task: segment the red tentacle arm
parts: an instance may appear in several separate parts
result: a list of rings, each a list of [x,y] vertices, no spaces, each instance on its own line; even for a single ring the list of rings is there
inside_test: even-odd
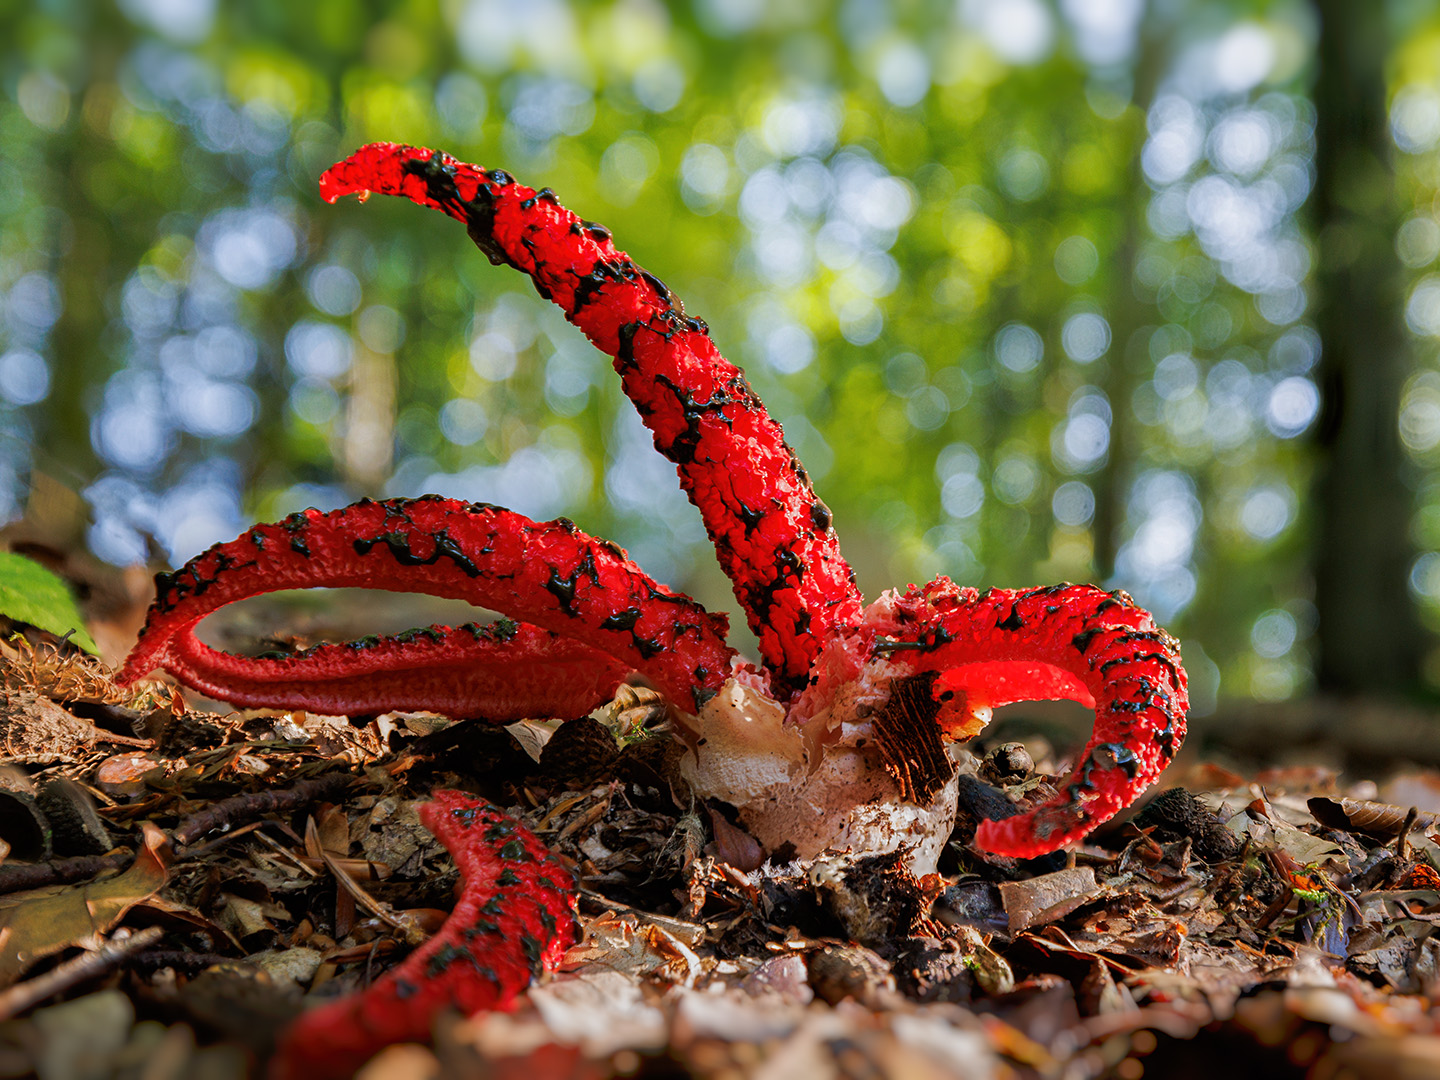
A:
[[[464,882],[454,910],[438,933],[367,990],[306,1013],[284,1034],[270,1067],[271,1080],[310,1080],[351,1076],[373,1054],[396,1041],[428,1041],[434,1016],[449,1007],[466,1014],[509,1007],[539,972],[556,968],[566,949],[579,939],[574,896],[574,875],[528,830],[481,799],[454,791],[441,791],[419,809],[421,820],[453,855]]]
[[[1156,627],[1150,615],[1123,592],[1106,592],[1094,586],[1061,585],[1024,591],[993,589],[983,594],[959,588],[943,578],[896,600],[893,623],[872,641],[872,653],[908,672],[937,671],[933,692],[941,702],[964,696],[971,705],[996,706],[1016,701],[1064,698],[1095,708],[1095,729],[1066,785],[1053,800],[1007,820],[982,822],[976,837],[978,846],[998,854],[1031,858],[1077,840],[1133,802],[1159,775],[1182,743],[1186,731],[1187,685],[1175,639]]]
[[[322,175],[321,196],[332,202],[344,194],[375,191],[403,196],[464,222],[473,241],[493,260],[527,272],[541,295],[553,301],[615,364],[627,394],[654,435],[656,448],[677,465],[682,486],[698,509],[759,643],[762,656],[780,697],[804,686],[814,661],[832,630],[857,623],[862,601],[832,528],[830,511],[818,497],[775,420],[770,417],[737,368],[720,355],[701,320],[687,316],[665,285],[616,249],[606,228],[584,221],[558,204],[552,192],[520,186],[508,174],[462,163],[440,152],[383,142],[363,148]]]
[[[330,513],[308,510],[277,524],[256,526],[236,540],[214,546],[177,571],[157,576],[157,593],[138,642],[117,677],[125,685],[159,666],[205,680],[202,690],[220,697],[280,703],[264,696],[266,679],[275,680],[279,694],[296,692],[295,683],[328,673],[329,692],[363,699],[364,686],[397,685],[421,658],[452,670],[470,657],[489,664],[466,686],[409,704],[453,713],[467,694],[495,686],[497,663],[527,657],[543,643],[537,631],[528,628],[513,647],[454,630],[427,644],[388,637],[369,648],[339,645],[293,661],[227,659],[194,640],[193,629],[204,616],[230,602],[276,590],[320,586],[369,588],[426,593],[465,600],[500,612],[589,647],[560,653],[559,665],[575,664],[574,677],[597,683],[598,705],[616,668],[641,672],[678,705],[691,709],[715,691],[729,674],[733,652],[725,643],[726,619],[653,581],[615,545],[585,535],[564,519],[542,524],[498,507],[433,497],[362,502]],[[518,668],[512,674],[522,692],[529,677]],[[353,675],[363,681],[349,690],[335,690]]]
[[[330,715],[364,715],[396,710],[426,710],[454,717],[506,723],[527,717],[579,717],[611,699],[629,670],[627,664],[579,642],[529,624],[503,620],[488,625],[430,626],[395,635],[370,637],[340,644],[322,644],[291,656],[250,658],[211,649],[189,632],[177,632],[168,644],[162,666],[186,686],[237,705],[305,710]]]

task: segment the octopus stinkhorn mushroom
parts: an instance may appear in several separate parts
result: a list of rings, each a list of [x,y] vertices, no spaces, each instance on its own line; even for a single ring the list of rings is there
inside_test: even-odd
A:
[[[502,723],[529,716],[578,716],[607,701],[622,681],[638,673],[699,727],[716,711],[742,716],[706,743],[712,756],[742,757],[750,729],[788,742],[790,756],[758,781],[772,804],[777,791],[852,788],[851,804],[876,802],[878,787],[855,783],[854,771],[825,774],[824,760],[862,759],[890,781],[891,802],[933,802],[950,766],[940,739],[975,735],[996,706],[1019,701],[1066,698],[1095,709],[1094,731],[1071,775],[1052,799],[1016,816],[980,824],[975,844],[993,853],[1030,858],[1078,840],[1132,802],[1158,777],[1184,738],[1187,692],[1176,643],[1125,592],[1068,584],[1022,590],[965,588],[944,577],[864,603],[840,549],[830,511],[740,370],[720,355],[703,320],[687,314],[668,287],[613,246],[610,231],[563,208],[552,193],[427,149],[382,142],[364,147],[322,175],[320,193],[329,203],[349,193],[399,195],[457,218],[490,261],[519,269],[613,362],[622,384],[700,515],[759,644],[759,667],[744,663],[726,643],[727,620],[652,579],[619,548],[562,519],[542,524],[503,508],[430,496],[362,502],[326,513],[311,509],[213,547],[174,572],[161,575],[145,627],[118,678],[128,684],[161,667],[192,688],[235,703],[347,714],[414,708]],[[500,621],[325,645],[285,658],[244,658],[212,649],[195,638],[195,624],[222,605],[267,591],[310,586],[355,586],[462,598],[507,616]],[[808,848],[851,836],[821,820]],[[766,849],[782,848],[790,837],[763,828],[752,829]],[[903,745],[886,736],[886,717],[905,719]]]

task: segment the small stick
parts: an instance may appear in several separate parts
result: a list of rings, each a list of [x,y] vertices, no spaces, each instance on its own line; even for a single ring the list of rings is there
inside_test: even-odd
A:
[[[202,857],[212,850],[243,836],[256,832],[264,827],[267,823],[262,820],[256,820],[224,833],[196,846],[187,846],[182,855],[188,859],[196,859]]]
[[[132,933],[123,929],[94,949],[61,963],[49,971],[0,993],[0,1020],[7,1020],[61,992],[112,968],[128,955],[143,949],[160,940],[164,931],[158,927],[148,927]]]
[[[0,866],[0,895],[54,885],[62,885],[92,878],[107,870],[118,870],[128,866],[134,859],[133,853],[126,852],[99,856],[80,856],[27,865],[11,864]]]
[[[263,833],[257,833],[256,838],[268,847],[279,857],[283,858],[311,878],[315,878],[319,876],[318,872],[288,849]]]
[[[302,781],[285,790],[257,792],[221,800],[201,811],[182,820],[172,833],[172,839],[177,846],[188,845],[213,829],[232,826],[267,813],[292,811],[341,792],[354,779],[347,773],[331,773],[324,776]]]
[[[158,745],[156,739],[127,736],[92,725],[93,731],[93,737],[95,741],[121,745],[144,749],[153,749]]]
[[[1396,843],[1396,855],[1401,860],[1407,860],[1409,856],[1409,834],[1416,822],[1418,815],[1418,806],[1411,806],[1402,824]]]

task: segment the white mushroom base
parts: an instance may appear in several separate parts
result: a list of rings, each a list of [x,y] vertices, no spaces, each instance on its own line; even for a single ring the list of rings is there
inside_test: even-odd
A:
[[[908,867],[918,875],[933,873],[955,821],[958,787],[955,773],[925,806],[903,800],[896,780],[886,771],[875,748],[870,720],[859,716],[872,695],[883,703],[884,694],[849,694],[803,726],[785,724],[783,708],[753,687],[731,678],[695,717],[686,717],[689,751],[681,761],[681,772],[699,797],[720,799],[737,809],[739,821],[767,853],[810,859],[826,851],[849,851],[857,855],[879,854],[909,848]]]

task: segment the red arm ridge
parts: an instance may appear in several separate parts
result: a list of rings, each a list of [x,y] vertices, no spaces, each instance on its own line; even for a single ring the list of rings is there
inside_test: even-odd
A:
[[[1095,707],[1095,728],[1072,775],[1056,798],[1014,818],[982,822],[975,838],[979,847],[998,854],[1027,858],[1050,852],[1079,839],[1129,805],[1154,782],[1182,743],[1186,731],[1187,685],[1175,639],[1156,627],[1150,615],[1123,592],[1106,592],[1094,586],[1061,585],[1031,590],[961,590],[942,577],[921,590],[912,589],[899,603],[900,632],[875,641],[874,652],[914,671],[941,671],[935,690],[963,689],[990,705],[1066,697]]]
[[[833,629],[857,623],[862,601],[832,528],[830,515],[783,436],[737,368],[719,355],[702,320],[689,317],[664,285],[615,248],[606,229],[584,221],[558,204],[551,192],[523,187],[501,171],[487,171],[426,149],[381,142],[367,146],[328,170],[321,179],[321,195],[330,202],[347,193],[375,191],[402,196],[466,222],[470,236],[494,262],[511,265],[530,275],[541,295],[557,303],[598,348],[613,357],[625,390],[654,436],[657,449],[677,465],[682,486],[698,509],[759,643],[764,661],[780,697],[804,686],[819,650]]]
[[[189,629],[175,633],[167,645],[162,666],[181,682],[205,694],[243,706],[297,709],[331,715],[368,715],[394,710],[426,710],[454,717],[505,723],[528,717],[577,717],[610,700],[629,670],[626,664],[585,644],[533,626],[504,620],[486,626],[426,627],[391,636],[377,636],[339,644],[323,644],[291,656],[256,658],[238,656],[207,647]]]
[[[616,546],[586,535],[565,519],[541,524],[502,508],[434,497],[361,502],[327,514],[311,509],[272,525],[258,525],[234,541],[218,544],[174,572],[157,576],[157,593],[138,642],[117,677],[125,685],[157,667],[174,665],[220,676],[206,691],[228,697],[222,662],[192,639],[193,628],[205,615],[230,602],[275,590],[320,586],[343,586],[420,592],[466,600],[576,640],[647,676],[670,699],[688,708],[724,682],[734,652],[725,643],[726,619],[653,581]],[[391,638],[362,659],[342,646],[313,658],[307,673],[313,677],[321,665],[331,668],[331,679],[344,679],[353,671],[373,678],[380,668],[408,665],[410,658]],[[242,683],[257,671],[280,671],[237,660],[233,670]],[[441,647],[438,659],[454,657]],[[422,707],[445,707],[442,699]]]
[[[270,1067],[271,1080],[314,1080],[350,1076],[374,1054],[392,1043],[429,1040],[433,1018],[448,1007],[469,1015],[486,1009],[507,1009],[541,971],[554,970],[567,948],[578,940],[573,875],[531,832],[483,800],[456,791],[440,791],[418,810],[422,821],[451,853],[463,878],[462,890],[453,911],[438,933],[368,989],[305,1013],[283,1036]]]

